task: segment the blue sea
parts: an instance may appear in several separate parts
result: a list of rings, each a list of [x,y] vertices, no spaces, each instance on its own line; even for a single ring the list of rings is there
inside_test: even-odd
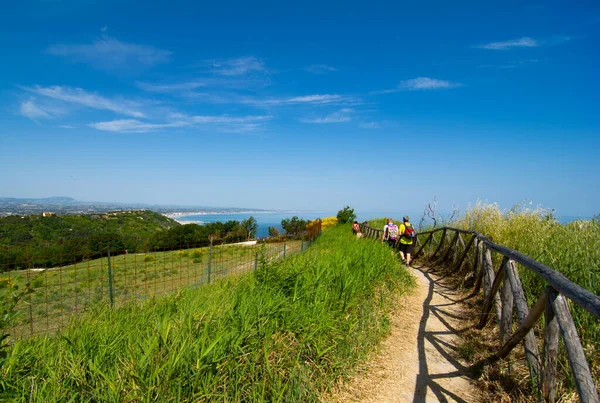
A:
[[[281,220],[295,216],[301,219],[308,220],[333,216],[337,216],[337,211],[290,211],[280,212],[263,212],[231,213],[197,214],[180,216],[175,218],[182,223],[196,223],[201,224],[217,222],[225,222],[231,220],[241,221],[247,219],[251,216],[255,218],[259,226],[258,230],[257,237],[262,238],[268,236],[268,227],[276,227],[282,231]],[[402,217],[403,213],[379,212],[369,212],[363,213],[357,212],[357,220],[361,222],[375,218],[382,217]]]

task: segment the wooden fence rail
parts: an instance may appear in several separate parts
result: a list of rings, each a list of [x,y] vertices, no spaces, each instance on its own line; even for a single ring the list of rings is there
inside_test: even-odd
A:
[[[413,259],[423,255],[427,260],[446,265],[452,273],[466,269],[474,278],[472,295],[479,293],[483,285],[484,302],[477,327],[482,330],[490,320],[491,312],[495,312],[499,327],[502,346],[498,352],[473,365],[474,370],[504,358],[518,345],[522,343],[532,379],[537,382],[543,401],[556,402],[556,371],[559,336],[563,342],[579,397],[582,402],[600,402],[599,396],[578,334],[565,297],[600,319],[600,297],[572,282],[560,273],[515,250],[494,243],[488,238],[478,232],[449,227],[443,227],[428,231],[420,232],[417,237]],[[535,304],[530,309],[527,304],[516,263],[545,280],[548,285]],[[543,354],[541,360],[535,335],[531,330],[538,322],[544,314]],[[361,231],[366,237],[382,239],[383,230],[374,229],[366,222],[361,225]],[[494,269],[493,254],[502,255],[502,262],[498,268]],[[512,332],[514,310],[518,321],[516,330]]]

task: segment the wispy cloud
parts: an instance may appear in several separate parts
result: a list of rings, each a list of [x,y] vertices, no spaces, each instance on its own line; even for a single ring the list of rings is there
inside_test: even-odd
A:
[[[42,99],[41,100],[31,96],[29,99],[21,102],[19,106],[19,111],[21,115],[30,119],[39,124],[39,120],[56,118],[66,114],[67,110],[54,102]]]
[[[454,88],[462,85],[459,83],[453,83],[448,81],[425,77],[416,77],[418,78],[402,81],[399,87],[400,89],[413,90],[426,90],[445,89]]]
[[[250,99],[246,98],[241,102],[248,104],[260,106],[291,105],[295,104],[318,105],[343,104],[350,104],[359,103],[358,99],[352,97],[344,96],[337,94],[316,94],[312,95],[298,96],[293,97],[281,98],[259,99]]]
[[[75,129],[76,127],[77,126],[69,125],[60,125],[57,127],[65,129]]]
[[[137,87],[143,90],[150,92],[163,93],[192,91],[198,88],[207,86],[207,81],[189,81],[187,82],[174,83],[166,84],[160,84],[141,82],[136,82]]]
[[[516,60],[510,61],[500,65],[494,64],[490,64],[478,65],[477,68],[496,68],[503,69],[520,68],[534,63],[538,63],[540,59],[525,59],[521,60]]]
[[[113,132],[134,133],[148,132],[162,129],[187,126],[185,123],[181,122],[164,123],[160,124],[144,122],[134,119],[123,119],[119,120],[91,123],[89,126],[98,130]]]
[[[227,60],[213,61],[210,64],[210,71],[216,74],[226,76],[237,76],[246,75],[253,72],[266,72],[266,68],[264,62],[255,57],[242,57]]]
[[[53,117],[51,114],[44,110],[36,104],[34,99],[32,98],[26,101],[25,101],[20,104],[20,114],[36,122],[41,119],[49,119]]]
[[[316,74],[324,74],[337,71],[337,69],[331,66],[323,64],[315,64],[305,68],[305,70],[311,73]]]
[[[305,119],[299,120],[304,123],[322,124],[329,123],[340,123],[347,122],[352,120],[352,114],[355,110],[351,108],[343,108],[343,109],[321,118]]]
[[[86,63],[98,68],[110,70],[117,70],[142,67],[146,68],[158,64],[170,62],[172,52],[150,46],[124,42],[104,34],[101,37],[88,44],[55,44],[48,47],[47,53],[58,56],[66,57],[76,62]]]
[[[141,133],[161,130],[199,125],[215,125],[220,131],[233,132],[245,132],[255,130],[261,127],[263,123],[271,119],[273,116],[242,116],[238,117],[225,115],[219,116],[202,115],[190,116],[178,113],[174,113],[169,117],[173,120],[163,123],[153,123],[145,122],[135,119],[124,119],[93,123],[88,126],[99,130],[112,132],[129,133]]]
[[[446,89],[455,88],[463,85],[460,83],[454,83],[449,81],[426,77],[417,77],[417,78],[401,81],[399,85],[395,88],[384,90],[377,91],[373,91],[369,94],[382,94],[393,93],[403,91],[432,90]]]
[[[136,118],[144,118],[146,115],[136,108],[136,102],[112,100],[93,93],[90,93],[80,88],[74,88],[58,86],[44,87],[36,86],[34,87],[21,87],[25,90],[42,96],[68,103],[76,104],[99,110],[109,110],[121,115],[130,116]]]
[[[508,50],[513,48],[532,47],[537,47],[541,45],[541,42],[529,37],[523,37],[519,39],[495,42],[474,46],[477,48],[493,50]]]
[[[362,128],[367,129],[377,129],[381,128],[381,124],[377,122],[365,122],[358,125]]]

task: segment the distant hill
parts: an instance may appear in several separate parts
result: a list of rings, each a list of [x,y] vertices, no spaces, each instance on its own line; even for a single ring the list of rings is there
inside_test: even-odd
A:
[[[107,212],[118,210],[124,211],[131,210],[149,210],[164,214],[169,213],[180,213],[193,211],[220,212],[261,211],[261,210],[244,208],[230,207],[185,206],[179,205],[155,205],[140,203],[100,202],[81,201],[68,197],[28,198],[0,197],[0,217],[12,215],[33,215],[48,211],[60,215],[72,214],[76,215]]]
[[[15,268],[21,268],[29,262],[44,266],[52,266],[66,262],[72,263],[87,258],[91,258],[105,254],[109,245],[114,252],[121,252],[127,249],[134,250],[145,245],[152,237],[169,230],[181,226],[178,222],[158,213],[147,210],[132,210],[83,215],[43,216],[41,214],[21,216],[14,215],[0,218],[0,251],[0,272]]]

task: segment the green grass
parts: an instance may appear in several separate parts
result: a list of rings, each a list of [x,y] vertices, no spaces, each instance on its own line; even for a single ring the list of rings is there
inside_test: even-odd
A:
[[[388,313],[396,295],[411,286],[413,280],[387,248],[375,240],[355,239],[346,225],[326,231],[306,252],[276,263],[263,258],[256,272],[234,279],[228,278],[196,290],[185,290],[173,295],[112,310],[100,306],[90,315],[82,318],[58,336],[41,336],[15,342],[0,373],[0,388],[18,402],[91,401],[113,402],[120,401],[194,401],[288,401],[301,402],[318,401],[337,379],[351,372],[356,362],[377,344],[389,328]]]
[[[33,334],[45,331],[59,329],[65,326],[72,316],[78,316],[95,304],[102,303],[109,304],[110,291],[108,269],[108,259],[104,257],[67,266],[49,269],[42,272],[27,270],[3,273],[0,279],[0,300],[4,299],[16,286],[21,288],[30,280],[33,291],[25,296],[16,309],[22,312],[13,323],[11,333],[16,336]],[[121,305],[133,299],[146,299],[154,296],[176,291],[189,286],[197,286],[208,282],[209,247],[196,249],[140,254],[131,253],[110,258],[113,281],[113,299],[117,305]],[[279,244],[261,244],[254,246],[244,246],[226,245],[214,247],[211,263],[211,281],[227,276],[243,273],[254,268],[255,257],[258,253],[270,257],[282,257],[283,243]],[[301,241],[287,241],[286,254],[298,253],[301,247]]]
[[[465,216],[457,222],[450,225],[467,229],[476,230],[489,237],[495,242],[517,250],[562,273],[570,280],[600,296],[600,223],[592,221],[576,221],[564,225],[557,222],[546,209],[528,209],[517,206],[505,214],[495,205],[478,204],[466,212]],[[574,304],[570,304],[573,317],[595,379],[600,379],[600,321],[591,314]],[[530,306],[537,301],[547,284],[531,271],[519,265],[519,272],[526,297]],[[570,388],[574,388],[564,355],[560,367],[564,380]],[[501,256],[494,254],[495,266],[499,267]]]

